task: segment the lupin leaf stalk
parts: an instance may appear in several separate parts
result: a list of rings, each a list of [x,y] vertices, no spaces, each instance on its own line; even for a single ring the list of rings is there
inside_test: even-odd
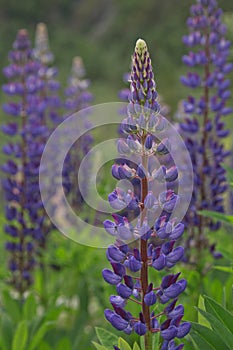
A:
[[[141,181],[141,193],[139,198],[131,191],[125,192],[120,188],[116,188],[109,196],[109,203],[115,209],[134,210],[139,206],[140,212],[136,226],[119,214],[113,214],[114,221],[104,220],[105,231],[116,237],[116,242],[107,248],[107,257],[114,271],[105,268],[102,272],[104,280],[108,283],[116,286],[117,295],[110,295],[110,302],[114,310],[105,309],[105,317],[115,328],[128,334],[135,332],[140,336],[144,337],[145,350],[152,350],[152,334],[159,331],[162,338],[161,350],[181,350],[184,344],[175,345],[174,337],[182,338],[190,331],[190,322],[182,322],[184,311],[182,304],[176,305],[178,296],[186,289],[186,279],[179,279],[180,273],[166,275],[162,279],[161,283],[156,286],[149,279],[149,269],[162,270],[166,268],[170,269],[183,257],[184,249],[180,246],[174,247],[177,239],[182,236],[184,229],[184,224],[177,223],[175,219],[169,220],[169,215],[178,203],[178,196],[171,190],[160,193],[157,200],[154,194],[154,182],[159,180],[167,182],[172,181],[178,176],[176,168],[168,169],[164,167],[157,169],[150,166],[152,157],[170,153],[167,140],[158,141],[152,134],[158,133],[166,127],[166,121],[159,112],[160,108],[157,99],[156,87],[147,45],[144,40],[139,39],[136,44],[135,51],[132,59],[131,82],[127,118],[122,121],[121,127],[124,137],[118,140],[118,150],[120,154],[139,155],[139,161],[137,169],[131,168],[124,163],[112,165],[112,176],[118,180],[125,179],[132,180],[136,178]],[[138,307],[138,315],[133,315],[125,309],[129,302],[135,303]],[[126,242],[138,238],[139,248]],[[161,213],[155,214],[160,207]]]
[[[225,128],[224,118],[232,112],[232,108],[227,106],[227,100],[231,97],[230,86],[230,80],[225,77],[233,68],[233,63],[228,63],[228,59],[231,43],[225,38],[226,32],[226,27],[221,20],[222,10],[218,8],[216,0],[197,0],[195,5],[191,5],[191,15],[187,22],[190,33],[183,37],[183,42],[190,50],[188,54],[183,56],[183,63],[190,69],[186,76],[181,76],[181,83],[195,91],[195,97],[190,95],[183,103],[183,107],[186,118],[180,125],[180,131],[184,138],[192,159],[195,179],[194,189],[190,207],[185,218],[189,234],[186,244],[189,249],[188,259],[196,264],[200,257],[201,251],[208,248],[215,258],[220,258],[221,254],[215,251],[215,245],[211,245],[206,235],[206,230],[215,231],[220,227],[220,223],[211,220],[198,215],[198,210],[208,210],[220,212],[224,212],[224,204],[223,195],[227,188],[225,171],[221,164],[229,152],[224,149],[223,139],[230,133]],[[193,245],[196,251],[197,257],[193,256],[190,249]]]
[[[35,252],[37,248],[37,244],[46,232],[46,226],[44,225],[45,217],[41,215],[43,206],[40,195],[38,177],[39,179],[39,168],[40,160],[44,147],[44,140],[48,134],[48,130],[41,122],[38,112],[38,97],[43,86],[43,83],[37,73],[40,67],[40,63],[34,59],[27,32],[24,28],[18,32],[15,42],[13,45],[13,49],[9,54],[10,65],[4,68],[3,72],[8,81],[3,87],[3,91],[12,98],[12,102],[7,103],[3,105],[3,110],[16,119],[2,126],[2,131],[14,140],[3,147],[4,154],[8,157],[8,161],[2,166],[2,170],[6,174],[3,180],[3,187],[5,195],[6,205],[6,218],[9,222],[5,227],[5,231],[9,237],[6,247],[10,255],[9,267],[12,277],[10,282],[19,293],[22,299],[24,293],[33,282],[33,271],[35,264]]]

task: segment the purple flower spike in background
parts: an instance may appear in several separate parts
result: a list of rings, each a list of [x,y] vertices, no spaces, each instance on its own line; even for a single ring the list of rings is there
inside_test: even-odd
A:
[[[183,110],[184,120],[179,124],[180,131],[184,138],[192,159],[195,180],[192,200],[185,219],[189,235],[187,241],[186,258],[196,264],[203,249],[209,249],[214,257],[222,256],[214,251],[206,235],[207,231],[214,231],[219,229],[220,223],[211,220],[199,215],[197,211],[208,210],[224,213],[224,201],[223,196],[227,189],[225,171],[221,164],[230,153],[224,149],[224,138],[228,136],[229,132],[225,127],[226,116],[232,113],[233,109],[229,107],[227,102],[231,95],[230,88],[230,80],[226,77],[233,68],[233,64],[228,61],[231,43],[225,38],[226,32],[226,26],[221,22],[222,11],[217,5],[217,0],[197,0],[195,5],[192,5],[190,11],[191,15],[186,22],[190,32],[183,37],[183,42],[188,48],[189,52],[183,56],[183,62],[188,68],[187,76],[181,76],[181,82],[192,90],[189,95],[183,103]],[[195,251],[193,257],[191,247],[194,247]]]
[[[13,49],[9,54],[10,65],[3,69],[8,82],[3,86],[3,90],[12,100],[3,106],[4,111],[13,117],[14,121],[9,122],[2,127],[2,131],[9,137],[14,139],[3,147],[3,151],[6,155],[8,159],[1,169],[5,174],[3,181],[3,186],[6,203],[6,218],[8,222],[5,227],[5,231],[8,236],[6,247],[10,255],[9,266],[12,276],[10,282],[19,293],[21,297],[33,282],[33,270],[35,266],[39,247],[45,247],[46,238],[51,228],[51,224],[44,210],[40,194],[39,183],[39,168],[41,156],[50,133],[49,128],[45,121],[47,103],[47,99],[44,95],[45,87],[45,81],[40,77],[39,71],[44,68],[39,60],[35,59],[26,30],[21,29],[18,33],[15,41],[13,45]]]
[[[140,194],[135,194],[130,190],[126,191],[118,188],[109,195],[109,203],[114,208],[123,209],[124,217],[120,213],[112,215],[114,220],[104,220],[104,227],[109,234],[116,237],[115,243],[109,246],[106,254],[113,270],[107,268],[102,271],[103,278],[108,283],[115,286],[117,295],[109,297],[113,310],[105,309],[105,317],[115,328],[129,334],[133,331],[144,338],[145,350],[152,350],[152,334],[159,331],[163,340],[162,349],[175,348],[174,338],[183,338],[189,331],[191,326],[189,322],[181,322],[184,311],[181,304],[176,307],[177,297],[186,289],[186,279],[179,279],[180,273],[165,275],[160,283],[156,280],[156,285],[149,281],[149,269],[159,270],[169,269],[182,259],[184,252],[182,247],[176,247],[176,240],[183,234],[184,226],[173,219],[170,220],[171,212],[179,203],[178,196],[170,189],[162,192],[156,197],[154,184],[155,176],[159,171],[159,167],[153,167],[153,157],[159,159],[170,152],[170,146],[168,140],[157,140],[155,130],[159,132],[166,127],[166,121],[160,113],[160,107],[157,101],[157,93],[149,54],[145,40],[139,39],[136,44],[135,50],[132,60],[131,81],[127,116],[123,121],[121,127],[122,132],[118,148],[119,152],[130,154],[139,158],[136,168],[125,164],[123,159],[112,167],[112,174],[117,180],[126,178],[130,181],[138,179],[140,186]],[[176,167],[167,169],[164,165],[161,173],[165,184],[176,179],[178,175]],[[127,304],[134,301],[138,306],[138,315],[133,315],[126,310]],[[138,218],[131,222],[125,215],[125,211],[136,210],[136,206],[139,212]]]
[[[27,31],[23,29],[18,32],[15,42],[13,45],[13,51],[9,52],[10,65],[4,69],[4,73],[9,82],[3,86],[3,91],[10,96],[17,96],[17,99],[4,105],[3,108],[7,113],[17,118],[14,122],[9,123],[2,127],[2,131],[11,137],[17,136],[17,141],[7,144],[3,150],[10,159],[1,167],[5,175],[3,182],[3,188],[5,193],[6,205],[6,216],[8,223],[5,227],[5,231],[8,236],[6,248],[10,256],[9,263],[9,267],[12,276],[10,282],[21,295],[33,283],[32,272],[35,264],[34,255],[34,237],[38,231],[39,222],[37,222],[37,210],[34,206],[34,201],[36,194],[34,191],[34,177],[33,172],[37,171],[37,158],[35,152],[41,153],[41,143],[36,144],[36,137],[30,147],[28,142],[30,137],[28,131],[36,122],[33,117],[29,122],[28,113],[30,106],[30,101],[38,91],[40,87],[40,82],[36,75],[39,65],[33,58]],[[34,78],[37,82],[35,89],[30,89],[30,82]],[[33,224],[28,217],[34,217]]]
[[[37,101],[38,111],[40,113],[44,123],[46,125],[50,128],[51,132],[55,129],[55,126],[59,124],[62,120],[59,110],[62,106],[61,100],[58,94],[60,87],[60,83],[56,79],[58,72],[57,68],[51,66],[54,60],[54,56],[51,51],[49,45],[49,41],[47,27],[44,23],[39,23],[36,28],[35,39],[35,47],[33,51],[33,54],[36,60],[38,60],[41,64],[38,74],[43,83],[43,89],[41,89],[40,99],[41,100]]]
[[[67,193],[72,206],[75,210],[80,209],[81,204],[83,204],[83,199],[87,194],[88,189],[85,185],[85,177],[90,173],[91,167],[91,162],[89,159],[85,161],[85,176],[78,181],[78,173],[80,164],[82,160],[87,154],[91,148],[94,139],[90,133],[85,133],[79,141],[73,145],[68,154],[64,165],[63,178],[63,185]],[[65,118],[67,118],[74,113],[79,113],[80,118],[79,121],[80,125],[84,124],[85,129],[89,127],[90,123],[88,120],[88,112],[87,108],[93,100],[93,95],[88,90],[90,84],[89,80],[84,78],[85,74],[85,70],[82,58],[78,56],[73,59],[71,74],[68,80],[68,86],[65,91],[66,96],[65,107],[68,112],[66,112]],[[82,192],[80,189],[80,183],[82,188]]]

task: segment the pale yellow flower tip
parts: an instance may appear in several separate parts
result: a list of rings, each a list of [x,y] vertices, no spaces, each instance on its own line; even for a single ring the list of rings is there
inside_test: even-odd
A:
[[[144,55],[147,50],[147,46],[146,42],[142,39],[138,39],[136,43],[135,50],[138,54],[138,55],[142,56],[140,55]]]

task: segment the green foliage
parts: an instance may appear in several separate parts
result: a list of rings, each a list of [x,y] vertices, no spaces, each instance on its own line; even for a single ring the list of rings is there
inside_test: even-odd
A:
[[[118,346],[120,350],[132,350],[131,346],[122,338],[119,338],[118,341]]]
[[[232,189],[233,187],[233,168],[232,168],[226,164],[223,164],[223,168],[226,170],[227,174],[227,178],[228,182]]]
[[[1,335],[0,350],[33,350],[38,349],[49,330],[55,328],[57,322],[48,320],[48,315],[39,315],[37,312],[38,305],[35,298],[32,294],[28,296],[24,304],[12,297],[8,291],[3,291],[3,310],[0,317],[0,331]]]
[[[28,338],[28,325],[26,320],[22,320],[18,325],[15,332],[12,343],[12,350],[24,350],[26,346]]]
[[[221,213],[213,211],[203,210],[202,211],[198,211],[198,214],[203,216],[208,217],[216,221],[220,221],[226,224],[230,224],[233,225],[233,215],[228,215]]]
[[[198,308],[198,312],[203,318],[199,319],[201,323],[192,323],[191,336],[194,341],[199,348],[199,349],[212,350],[217,350],[221,349],[228,350],[232,349],[233,345],[233,317],[232,313],[218,303],[213,299],[207,296],[203,296],[204,303],[202,304],[202,308]],[[201,306],[201,303],[198,304]]]
[[[118,337],[102,328],[96,327],[96,331],[97,337],[102,346],[104,346],[106,349],[111,350],[113,349],[113,345],[117,344],[118,340]]]
[[[100,343],[100,344],[93,341],[93,344],[97,350],[112,350],[114,345],[119,347],[118,348],[121,350],[141,350],[139,346],[135,341],[132,348],[130,345],[126,340],[121,337],[118,337],[114,334],[102,328],[96,327],[96,331],[97,337]]]
[[[139,345],[135,342],[133,346],[133,350],[140,350],[140,349]]]

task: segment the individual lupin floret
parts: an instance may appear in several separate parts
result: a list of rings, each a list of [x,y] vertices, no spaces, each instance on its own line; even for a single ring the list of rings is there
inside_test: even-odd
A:
[[[179,279],[180,273],[164,276],[160,285],[156,286],[148,280],[148,269],[159,271],[165,268],[171,268],[182,259],[184,252],[183,246],[176,246],[176,240],[182,236],[185,226],[169,216],[179,204],[179,198],[173,190],[167,189],[156,196],[154,192],[154,182],[168,183],[173,181],[179,176],[176,166],[155,168],[154,163],[150,161],[154,156],[160,157],[170,153],[171,147],[167,139],[158,140],[153,133],[159,133],[166,128],[166,121],[159,113],[159,107],[152,68],[147,46],[144,40],[139,39],[136,44],[135,51],[132,59],[131,84],[127,116],[123,121],[121,125],[122,136],[117,145],[120,155],[129,154],[138,157],[137,166],[122,162],[112,166],[112,176],[118,180],[126,179],[130,181],[139,180],[141,190],[139,194],[117,187],[109,196],[110,205],[120,212],[112,214],[114,221],[108,219],[104,221],[105,230],[111,235],[116,237],[116,241],[108,247],[106,255],[113,269],[104,269],[102,273],[104,280],[108,283],[116,286],[116,295],[109,298],[114,310],[105,309],[105,317],[115,328],[129,334],[133,331],[139,335],[144,337],[145,349],[152,349],[151,338],[152,333],[159,332],[163,340],[162,349],[176,349],[174,337],[182,338],[190,331],[190,322],[182,322],[184,311],[182,304],[175,307],[178,296],[185,290],[187,283],[185,279]],[[136,206],[139,211],[138,222],[130,222],[126,216],[129,209],[135,210]],[[125,310],[129,302],[135,302],[140,308],[139,314],[135,316]],[[164,304],[164,310],[156,315],[157,304]],[[166,316],[166,320],[161,321],[160,316]],[[131,243],[138,238],[138,244]],[[183,345],[179,345],[177,349],[182,349]],[[152,306],[154,311],[150,311]]]

